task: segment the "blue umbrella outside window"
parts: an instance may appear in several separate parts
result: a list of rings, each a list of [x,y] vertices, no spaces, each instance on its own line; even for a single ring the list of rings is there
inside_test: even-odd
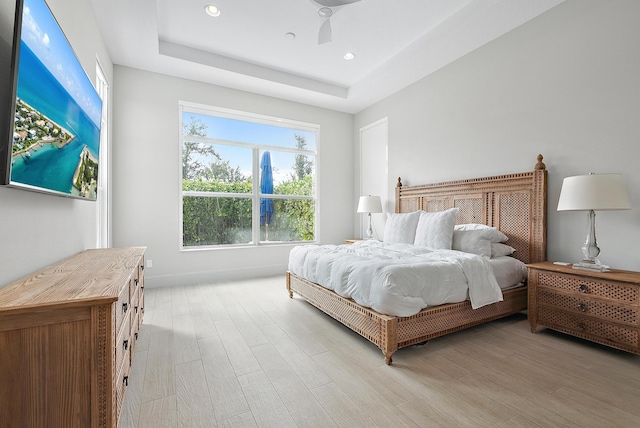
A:
[[[261,177],[260,192],[263,194],[273,194],[273,179],[270,151],[265,151],[262,156],[260,164],[261,172]],[[270,223],[274,213],[274,203],[272,199],[268,198],[260,198],[260,224],[265,226],[265,240],[268,240],[269,223]]]

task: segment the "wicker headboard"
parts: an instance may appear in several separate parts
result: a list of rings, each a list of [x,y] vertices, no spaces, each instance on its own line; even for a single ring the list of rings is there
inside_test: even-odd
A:
[[[521,173],[414,186],[403,186],[399,177],[396,189],[395,209],[397,213],[412,212],[417,210],[432,211],[440,211],[455,207],[460,208],[456,220],[456,224],[469,223],[480,223],[496,227],[509,237],[508,244],[516,249],[514,256],[525,263],[532,263],[546,260],[546,225],[547,173],[542,154],[538,156],[534,171]]]

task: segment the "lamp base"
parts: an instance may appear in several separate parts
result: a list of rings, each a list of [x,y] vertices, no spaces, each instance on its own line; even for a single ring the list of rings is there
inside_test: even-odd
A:
[[[602,264],[597,261],[593,262],[589,260],[583,260],[582,262],[574,263],[572,266],[574,269],[601,272],[606,272],[610,271],[609,266]]]
[[[586,239],[583,245],[582,250],[584,257],[581,263],[587,265],[599,265],[600,263],[597,258],[600,253],[600,249],[597,244],[595,229],[595,222],[596,216],[594,210],[589,210],[588,215],[588,227]]]
[[[588,210],[588,228],[586,240],[582,248],[584,259],[580,262],[572,264],[574,269],[593,271],[600,272],[605,272],[609,271],[609,266],[601,264],[597,258],[600,253],[600,249],[597,245],[595,230],[595,210]]]
[[[366,240],[372,240],[373,238],[373,230],[372,226],[371,213],[368,213],[368,224]]]

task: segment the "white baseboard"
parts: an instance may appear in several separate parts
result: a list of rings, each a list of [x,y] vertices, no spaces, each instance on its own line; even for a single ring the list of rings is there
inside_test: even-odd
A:
[[[181,286],[235,280],[251,279],[263,277],[271,277],[281,275],[284,277],[287,268],[286,264],[281,266],[253,267],[244,267],[240,269],[217,270],[196,272],[190,272],[174,274],[158,275],[148,275],[146,269],[144,279],[146,287],[153,288],[173,286]]]

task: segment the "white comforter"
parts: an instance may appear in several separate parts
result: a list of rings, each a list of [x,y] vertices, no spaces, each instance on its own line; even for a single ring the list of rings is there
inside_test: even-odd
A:
[[[409,316],[415,314],[425,307],[464,301],[469,298],[473,309],[503,300],[490,263],[480,256],[452,250],[437,250],[405,244],[386,245],[378,241],[364,241],[349,245],[310,245],[293,247],[289,257],[289,272],[333,290],[340,295],[383,314],[399,316]]]

